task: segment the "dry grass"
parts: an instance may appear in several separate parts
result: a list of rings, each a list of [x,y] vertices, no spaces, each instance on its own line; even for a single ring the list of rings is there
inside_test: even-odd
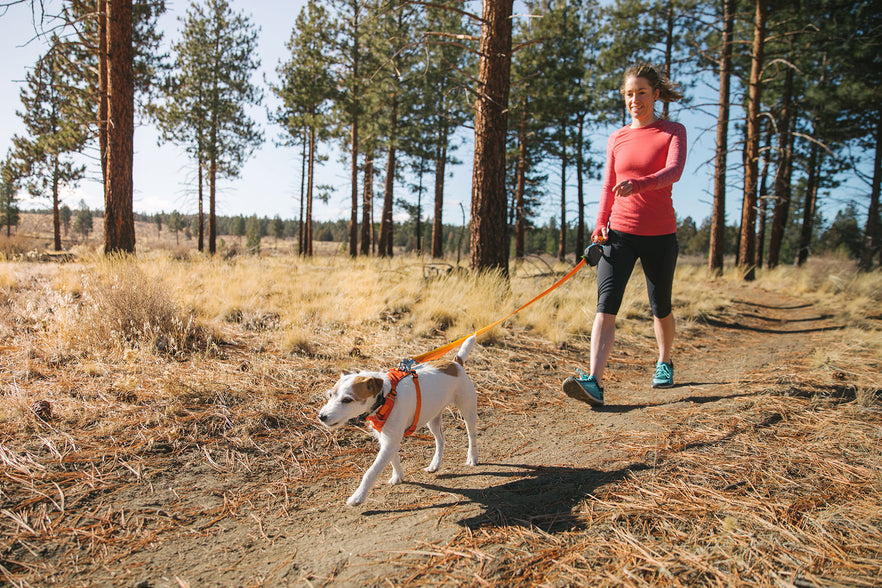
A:
[[[745,394],[719,406],[690,405],[680,409],[661,408],[656,418],[673,426],[663,433],[634,431],[595,441],[623,449],[628,457],[605,464],[606,474],[592,483],[596,488],[573,511],[572,519],[536,517],[528,521],[490,521],[443,544],[430,542],[383,562],[396,567],[401,586],[446,585],[459,582],[487,585],[562,586],[577,585],[616,586],[878,586],[882,575],[882,473],[878,451],[882,438],[880,396],[869,406],[852,402],[854,390],[844,387],[834,394],[800,369],[795,373],[771,378],[763,372],[749,374],[743,383]],[[548,475],[546,481],[529,487],[540,494],[551,493],[564,482]]]
[[[358,476],[372,449],[355,430],[330,437],[312,417],[322,391],[340,367],[397,362],[402,351],[418,354],[498,319],[548,286],[569,267],[523,264],[507,284],[498,276],[438,272],[414,258],[351,261],[343,258],[241,257],[228,261],[156,252],[133,259],[88,257],[78,264],[0,263],[0,577],[13,586],[84,583],[107,566],[177,539],[207,534],[216,521],[291,517],[321,490],[342,496],[344,483]],[[413,550],[377,560],[400,585],[755,585],[878,585],[882,579],[879,361],[882,336],[869,308],[878,313],[878,275],[845,274],[837,287],[828,267],[807,275],[784,268],[759,276],[760,287],[804,294],[845,325],[810,357],[777,375],[747,372],[739,383],[745,393],[719,405],[691,404],[657,411],[653,418],[669,426],[663,433],[631,432],[601,441],[626,452],[603,465],[567,519],[497,520],[463,531],[450,543],[427,542]],[[594,270],[587,270],[486,337],[496,361],[510,360],[529,349],[536,366],[554,362],[556,345],[570,340],[584,346],[594,311]],[[678,271],[677,307],[683,330],[699,335],[703,319],[730,304],[737,277],[708,280],[702,270],[683,265]],[[527,415],[536,408],[530,366],[501,382],[488,370],[477,370],[482,405],[500,413]],[[646,337],[645,287],[636,278],[630,286],[621,320],[622,337]],[[175,492],[174,509],[159,509],[146,495]],[[558,481],[549,474],[529,489],[555,493]],[[204,487],[214,476],[233,481],[223,488]],[[430,438],[417,434],[416,442],[428,447]]]

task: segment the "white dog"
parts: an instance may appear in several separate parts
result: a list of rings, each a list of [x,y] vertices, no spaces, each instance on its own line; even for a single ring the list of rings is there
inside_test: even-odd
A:
[[[388,414],[379,432],[373,431],[379,440],[380,448],[375,461],[365,473],[359,486],[346,503],[351,506],[361,504],[385,467],[391,462],[393,471],[389,484],[401,484],[404,480],[399,454],[400,445],[407,431],[427,425],[435,439],[435,454],[425,472],[436,472],[441,464],[445,441],[441,426],[443,409],[450,405],[456,406],[463,416],[468,436],[468,450],[466,464],[472,466],[477,465],[478,455],[476,441],[477,398],[473,383],[466,374],[463,365],[475,343],[474,334],[464,342],[453,361],[436,361],[415,365],[414,374],[405,375],[393,390],[393,377],[386,373],[361,371],[345,373],[328,393],[329,399],[319,412],[319,420],[329,429],[334,430],[360,415]],[[392,395],[394,404],[388,413],[388,397]]]

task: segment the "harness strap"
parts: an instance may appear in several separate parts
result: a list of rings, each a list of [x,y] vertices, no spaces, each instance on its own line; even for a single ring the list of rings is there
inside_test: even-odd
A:
[[[415,430],[419,420],[421,404],[421,393],[417,373],[413,370],[406,371],[398,369],[393,369],[388,373],[391,384],[391,389],[385,400],[374,413],[366,417],[366,419],[376,431],[381,432],[394,406],[397,395],[397,385],[401,380],[409,375],[413,377],[416,393],[416,409],[412,425],[405,431],[404,436],[410,436]]]

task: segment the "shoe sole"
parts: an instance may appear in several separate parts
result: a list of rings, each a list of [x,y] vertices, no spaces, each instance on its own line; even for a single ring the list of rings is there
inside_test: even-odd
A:
[[[672,383],[665,383],[659,384],[653,383],[651,388],[658,389],[664,389],[671,388],[675,385]]]
[[[563,383],[563,392],[569,397],[582,402],[595,406],[602,406],[604,405],[603,401],[595,398],[590,395],[572,378],[567,378]]]

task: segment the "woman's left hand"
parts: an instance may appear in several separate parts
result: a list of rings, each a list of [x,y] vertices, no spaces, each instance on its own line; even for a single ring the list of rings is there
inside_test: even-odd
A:
[[[624,180],[616,185],[613,189],[613,192],[616,197],[625,197],[630,196],[633,192],[633,186],[630,180]]]

